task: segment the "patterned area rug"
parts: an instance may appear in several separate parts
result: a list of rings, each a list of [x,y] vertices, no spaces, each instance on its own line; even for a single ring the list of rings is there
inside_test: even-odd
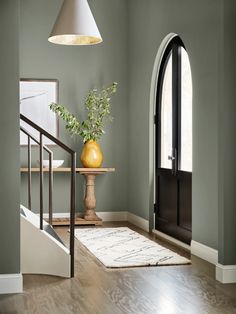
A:
[[[147,266],[170,265],[187,264],[191,263],[189,260],[166,248],[130,229],[126,227],[121,227],[117,228],[83,228],[75,230],[75,237],[93,254],[107,267],[114,268],[126,267]]]

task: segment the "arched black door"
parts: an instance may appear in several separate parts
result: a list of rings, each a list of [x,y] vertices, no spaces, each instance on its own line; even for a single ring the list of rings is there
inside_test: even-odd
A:
[[[192,209],[192,88],[191,71],[188,56],[183,43],[180,38],[176,36],[171,40],[166,49],[163,56],[160,68],[157,88],[156,103],[156,188],[155,227],[156,229],[169,235],[186,243],[190,243],[191,239],[192,219],[191,211]]]

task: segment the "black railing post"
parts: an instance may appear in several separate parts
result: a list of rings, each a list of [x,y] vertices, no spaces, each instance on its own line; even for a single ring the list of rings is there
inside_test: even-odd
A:
[[[70,213],[70,246],[71,266],[71,277],[74,277],[74,234],[75,214],[75,206],[76,178],[76,154],[74,151],[71,156],[71,190]]]

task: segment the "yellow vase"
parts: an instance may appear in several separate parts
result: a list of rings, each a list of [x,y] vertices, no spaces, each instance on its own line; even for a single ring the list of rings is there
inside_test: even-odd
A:
[[[96,141],[90,140],[85,143],[80,157],[82,164],[85,168],[98,168],[101,166],[103,159],[103,155],[101,149],[99,145]]]

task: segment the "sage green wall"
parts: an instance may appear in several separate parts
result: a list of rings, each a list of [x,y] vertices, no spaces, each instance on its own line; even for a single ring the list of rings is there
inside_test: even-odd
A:
[[[115,173],[98,177],[96,189],[98,211],[118,211],[127,210],[127,178],[128,172],[127,141],[127,108],[128,104],[127,97],[127,10],[126,0],[110,0],[88,1],[104,40],[103,43],[95,46],[77,47],[55,45],[48,43],[47,39],[63,0],[22,0],[21,4],[20,47],[20,76],[27,78],[55,78],[59,80],[59,102],[67,106],[73,113],[84,116],[83,100],[88,91],[95,86],[99,88],[115,81],[119,83],[117,94],[113,98],[112,112],[114,117],[113,123],[107,125],[106,132],[100,143],[104,153],[104,166],[111,166],[117,168]],[[69,179],[65,174],[55,174],[54,212],[67,212],[69,204],[68,185]],[[78,152],[78,166],[82,143],[77,139],[73,139],[65,132],[63,122],[60,122],[60,138]],[[77,196],[77,211],[82,209],[83,177],[77,176],[78,191]],[[22,175],[22,183],[21,202],[27,206],[27,195],[26,176]],[[38,190],[34,184],[34,193],[33,205],[37,207]],[[26,164],[26,150],[21,148],[21,156],[22,164]],[[57,149],[55,158],[69,159],[69,158]],[[35,176],[33,184],[39,179]]]
[[[236,125],[235,121],[236,115],[235,94],[236,60],[235,58],[236,54],[235,33],[236,23],[235,19],[236,13],[236,4],[234,0],[224,0],[222,3],[222,19],[223,29],[221,33],[221,41],[222,45],[221,54],[222,56],[221,61],[220,92],[221,90],[220,99],[219,132],[220,172],[219,201],[220,210],[219,213],[219,263],[227,265],[236,265],[236,234],[235,230],[236,214],[236,196],[235,192],[236,182],[236,172],[235,153],[236,155],[235,143]]]
[[[1,110],[0,119],[0,138],[1,152],[0,175],[1,181],[0,196],[1,202],[0,211],[1,215],[0,224],[0,274],[20,273],[20,226],[19,213],[20,195],[19,186],[20,182],[19,177],[19,118],[18,85],[19,76],[18,75],[18,22],[19,4],[17,0],[0,0],[0,35],[1,39],[0,60],[0,67],[1,71],[0,82],[0,106]]]
[[[175,32],[181,37],[186,46],[190,58],[193,81],[193,239],[214,248],[219,248],[220,263],[235,264],[235,234],[234,230],[235,212],[234,186],[236,182],[234,176],[234,119],[235,115],[234,96],[234,87],[236,66],[235,59],[234,28],[235,4],[233,0],[169,0],[89,1],[105,43],[92,47],[74,47],[54,46],[46,41],[62,0],[48,1],[24,0],[21,7],[20,52],[21,77],[50,78],[58,78],[60,82],[60,102],[68,106],[74,113],[83,114],[82,100],[90,88],[103,85],[115,80],[119,82],[119,91],[114,101],[113,112],[115,119],[113,124],[108,127],[106,136],[101,141],[105,157],[105,164],[117,168],[116,173],[99,178],[97,187],[98,209],[103,211],[120,210],[128,210],[141,217],[152,220],[153,206],[153,166],[150,162],[149,129],[149,98],[151,78],[155,56],[162,41],[167,34]],[[57,173],[55,199],[56,211],[64,212],[67,205],[68,195],[64,191],[67,186],[65,176]],[[70,138],[66,133],[61,122],[60,127],[60,137],[80,153],[81,143]],[[82,179],[78,183],[78,210],[82,208]],[[22,201],[26,204],[26,177],[22,176]],[[26,161],[25,150],[21,149],[22,163]],[[56,149],[57,158],[66,157]],[[36,189],[33,193],[37,199],[38,194]]]
[[[218,248],[218,127],[219,83],[220,33],[221,21],[220,17],[221,11],[220,1],[212,0],[150,0],[146,1],[140,0],[129,0],[129,7],[129,131],[129,198],[129,211],[146,219],[152,218],[153,208],[153,199],[150,201],[152,179],[149,175],[149,166],[153,169],[149,162],[149,122],[149,98],[151,79],[155,56],[162,41],[168,33],[177,33],[182,39],[188,52],[191,64],[193,84],[193,209],[193,239],[214,248]]]

